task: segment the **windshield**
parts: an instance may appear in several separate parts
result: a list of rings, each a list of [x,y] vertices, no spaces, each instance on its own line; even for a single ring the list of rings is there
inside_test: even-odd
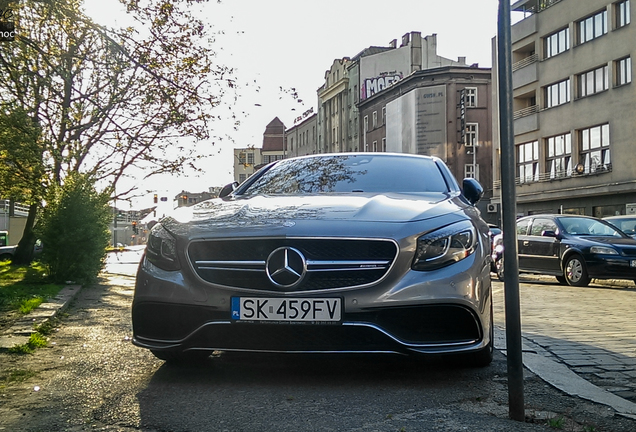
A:
[[[636,235],[636,218],[623,218],[619,219],[608,219],[608,222],[622,230],[625,233],[629,235]]]
[[[570,218],[561,218],[560,221],[566,233],[571,235],[584,236],[601,236],[624,237],[616,228],[609,224],[602,221],[588,218],[581,218],[574,217]]]
[[[448,187],[440,170],[433,159],[395,155],[330,155],[286,160],[281,161],[265,172],[244,190],[239,193],[247,195],[260,194],[302,194],[368,192],[373,193],[449,192]]]

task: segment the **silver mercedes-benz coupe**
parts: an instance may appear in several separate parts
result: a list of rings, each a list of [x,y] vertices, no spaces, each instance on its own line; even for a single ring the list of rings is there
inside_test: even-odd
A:
[[[427,355],[454,354],[479,367],[490,364],[493,354],[493,328],[489,230],[475,205],[484,191],[475,179],[465,179],[461,188],[445,164],[436,157],[382,153],[346,153],[317,155],[286,159],[266,165],[245,182],[226,186],[218,198],[180,209],[153,227],[137,276],[132,312],[135,345],[151,350],[161,360],[180,361],[205,357],[216,351],[295,353],[385,353]]]

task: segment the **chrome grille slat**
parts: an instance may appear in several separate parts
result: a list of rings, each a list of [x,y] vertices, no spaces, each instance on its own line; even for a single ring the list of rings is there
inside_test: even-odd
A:
[[[232,287],[262,290],[282,289],[273,285],[267,275],[266,268],[269,255],[278,248],[289,247],[297,248],[305,256],[307,277],[291,291],[299,291],[354,287],[376,283],[387,274],[397,255],[397,245],[391,240],[378,239],[306,238],[252,239],[195,240],[188,245],[188,257],[195,273],[203,280],[210,283]]]

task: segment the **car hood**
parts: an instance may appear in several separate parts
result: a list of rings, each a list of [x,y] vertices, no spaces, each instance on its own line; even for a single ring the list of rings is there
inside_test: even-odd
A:
[[[227,200],[221,199],[212,199],[193,206],[180,208],[170,217],[161,222],[169,230],[178,235],[186,235],[183,230],[194,231],[240,228],[252,228],[272,226],[292,226],[297,223],[321,221],[326,222],[350,222],[402,223],[428,219],[459,211],[468,206],[459,195],[451,196],[447,194],[347,194],[335,194],[296,196],[266,196],[240,197]]]

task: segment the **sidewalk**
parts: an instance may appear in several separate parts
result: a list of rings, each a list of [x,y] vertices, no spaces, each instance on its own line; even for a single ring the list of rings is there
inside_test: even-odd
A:
[[[0,335],[0,350],[7,350],[17,345],[25,345],[29,340],[31,334],[35,332],[35,328],[49,321],[65,310],[81,289],[81,285],[68,285],[61,290],[54,298],[42,304],[30,313],[22,317]]]

